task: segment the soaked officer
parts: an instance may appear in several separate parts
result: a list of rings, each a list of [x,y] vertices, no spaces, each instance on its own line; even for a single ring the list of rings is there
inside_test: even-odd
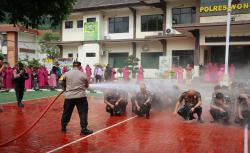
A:
[[[80,119],[81,131],[80,135],[85,135],[93,133],[93,131],[88,129],[87,127],[88,123],[88,101],[86,96],[86,92],[85,92],[89,85],[86,74],[85,73],[80,71],[81,63],[79,62],[73,62],[73,69],[65,73],[62,81],[62,85],[65,90],[65,96],[64,107],[62,116],[61,121],[61,126],[62,126],[61,130],[62,132],[66,132],[66,128],[68,123],[70,120],[73,111],[75,106],[76,106],[79,114]]]
[[[121,115],[126,111],[126,107],[128,103],[127,100],[127,96],[126,92],[122,91],[118,92],[120,91],[114,90],[109,90],[105,95],[104,102],[106,105],[106,110],[109,114],[110,112],[110,116]]]
[[[146,90],[146,87],[144,83],[141,83],[140,86],[140,91],[137,93],[136,94],[134,98],[134,108],[137,108],[134,111],[134,113],[141,117],[146,114],[146,118],[149,119],[150,117],[151,101],[151,96],[150,92]]]
[[[197,121],[201,123],[203,123],[203,122],[201,118],[202,112],[202,106],[201,108],[202,102],[200,93],[194,90],[189,90],[185,92],[180,96],[178,101],[177,101],[174,113],[176,115],[177,113],[181,116],[186,120],[192,120],[196,118],[192,115],[195,113],[196,113],[198,117]],[[181,109],[181,104],[183,104],[183,106]]]
[[[237,113],[235,121],[235,123],[243,125],[246,124],[250,125],[250,97],[246,94],[240,94],[239,98],[238,96],[237,105]]]
[[[229,124],[230,114],[230,105],[229,101],[226,100],[223,94],[224,93],[216,93],[215,97],[210,106],[210,113],[212,116],[214,120],[214,121],[211,122],[219,122],[221,119],[225,124]]]

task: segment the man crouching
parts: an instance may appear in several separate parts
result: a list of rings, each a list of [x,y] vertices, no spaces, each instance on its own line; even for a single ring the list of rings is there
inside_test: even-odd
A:
[[[202,105],[201,97],[200,93],[194,90],[189,90],[185,92],[180,96],[178,101],[177,101],[174,113],[176,115],[177,113],[181,116],[186,120],[192,120],[196,118],[192,115],[195,113],[197,114],[198,118],[197,122],[203,123],[202,118],[201,120],[202,109],[201,105]],[[182,103],[183,104],[184,104],[182,108],[180,108]]]
[[[126,112],[126,107],[128,103],[127,101],[127,97],[125,92],[119,92],[116,90],[109,90],[105,95],[104,102],[106,105],[106,110],[109,114],[110,112],[110,116],[114,116],[114,115],[118,116],[124,114],[125,110]]]

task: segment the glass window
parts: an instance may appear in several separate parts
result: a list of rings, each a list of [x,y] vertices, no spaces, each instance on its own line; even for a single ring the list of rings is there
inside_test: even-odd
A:
[[[190,64],[193,65],[194,63],[194,51],[192,50],[173,50],[172,54],[172,58],[173,64],[175,64],[177,66],[182,66],[184,68],[188,65],[186,64]]]
[[[68,58],[73,58],[73,53],[68,53]]]
[[[73,21],[65,21],[65,29],[68,29],[73,28]]]
[[[77,23],[77,28],[83,28],[83,20],[78,20]]]
[[[129,17],[113,17],[109,18],[109,33],[124,33],[129,32]]]
[[[162,56],[163,56],[163,52],[152,52],[148,53],[141,53],[141,64],[143,68],[148,69],[159,69],[159,57]]]
[[[142,32],[153,31],[162,31],[163,29],[163,15],[159,14],[155,15],[147,15],[141,16],[141,30]]]
[[[96,57],[96,53],[86,53],[86,57]]]
[[[126,53],[109,53],[109,61],[108,59],[110,66],[117,68],[122,68],[127,65],[128,54],[129,55],[130,54]]]
[[[96,18],[87,18],[87,22],[96,22]]]
[[[187,8],[173,8],[172,11],[172,23],[175,24],[179,24],[194,23],[196,22],[196,7],[189,7]]]

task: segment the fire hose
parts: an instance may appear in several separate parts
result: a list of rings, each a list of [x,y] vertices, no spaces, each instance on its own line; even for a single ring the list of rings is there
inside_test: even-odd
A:
[[[46,113],[55,102],[63,93],[65,91],[63,91],[59,93],[49,104],[39,117],[35,122],[33,122],[31,126],[18,135],[14,138],[6,142],[0,144],[0,147],[6,146],[6,145],[10,144],[10,143],[15,141],[23,136],[29,132],[41,119]]]

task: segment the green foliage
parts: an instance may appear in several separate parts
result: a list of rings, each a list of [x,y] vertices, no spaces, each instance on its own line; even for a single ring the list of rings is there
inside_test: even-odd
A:
[[[37,28],[48,20],[49,20],[52,25],[57,25],[69,15],[76,0],[1,0],[0,9],[0,21],[12,24],[21,24],[27,27],[30,26],[34,28]]]
[[[138,71],[138,62],[140,61],[136,56],[132,55],[131,54],[128,58],[128,68],[132,73],[132,77],[135,78],[135,76]]]
[[[60,51],[59,47],[54,43],[60,39],[59,33],[55,33],[47,32],[48,33],[44,33],[39,39],[41,48],[41,53],[46,53],[48,58],[53,59],[53,60],[58,57],[60,56]]]
[[[3,60],[4,59],[4,55],[0,52],[0,60]]]
[[[29,60],[28,63],[29,66],[35,68],[35,69],[39,67],[39,60],[37,59],[32,59],[34,60]]]

